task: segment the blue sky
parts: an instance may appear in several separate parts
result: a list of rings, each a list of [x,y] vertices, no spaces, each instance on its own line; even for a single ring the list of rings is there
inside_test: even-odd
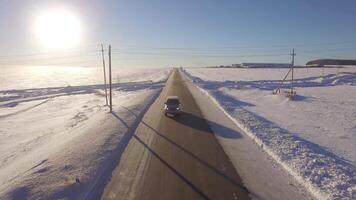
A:
[[[0,57],[7,58],[0,63],[6,64],[10,57],[17,55],[19,57],[38,52],[44,53],[50,50],[41,47],[32,34],[33,19],[37,11],[60,6],[67,8],[77,15],[82,23],[83,31],[81,44],[74,50],[84,56],[67,58],[67,62],[77,59],[74,63],[85,60],[92,65],[99,65],[100,55],[93,52],[99,49],[98,43],[110,43],[114,51],[114,65],[128,67],[159,67],[182,66],[207,66],[245,62],[289,62],[291,57],[287,55],[294,47],[297,53],[296,62],[304,65],[306,61],[317,58],[356,58],[356,1],[352,0],[240,0],[219,0],[214,1],[202,0],[181,0],[177,1],[167,0],[65,0],[58,1],[32,0],[0,0]],[[41,63],[41,56],[35,63]]]

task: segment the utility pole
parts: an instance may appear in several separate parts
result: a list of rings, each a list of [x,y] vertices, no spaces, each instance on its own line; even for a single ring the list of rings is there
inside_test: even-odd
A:
[[[291,57],[292,55],[292,61],[291,65],[292,69],[292,75],[291,90],[291,95],[294,95],[294,84],[293,86],[294,78],[294,61],[295,57],[296,53],[295,55],[295,51],[293,48],[292,52]]]
[[[110,93],[110,112],[112,112],[112,77],[111,62],[111,45],[109,45],[109,77]]]
[[[102,59],[103,65],[104,81],[104,86],[105,94],[106,102],[106,106],[108,106],[108,102],[107,91],[106,75],[105,62],[104,53],[104,49],[103,44],[101,44],[102,52]]]

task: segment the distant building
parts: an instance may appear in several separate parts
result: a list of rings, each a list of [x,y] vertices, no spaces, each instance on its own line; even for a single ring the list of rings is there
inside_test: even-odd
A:
[[[212,67],[214,68],[231,68],[231,66],[229,65],[221,65],[217,66]]]
[[[325,65],[316,63],[314,64],[306,64],[306,67],[325,67],[323,66]]]
[[[316,60],[310,61],[306,63],[306,66],[309,67],[318,67],[331,66],[335,67],[340,66],[356,66],[356,60],[352,60],[334,59],[318,59]]]
[[[288,68],[292,65],[289,63],[242,63],[241,66],[243,68]]]
[[[240,64],[232,64],[232,68],[241,68],[243,66]]]

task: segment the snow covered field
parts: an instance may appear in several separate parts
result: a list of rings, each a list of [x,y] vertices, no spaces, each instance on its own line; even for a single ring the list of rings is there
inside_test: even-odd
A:
[[[356,155],[354,150],[356,145],[356,67],[338,69],[334,68],[296,69],[295,76],[297,80],[295,84],[298,96],[292,101],[282,95],[272,95],[273,90],[279,86],[279,81],[283,78],[287,71],[286,69],[227,69],[205,68],[190,68],[186,70],[196,84],[209,93],[236,121],[256,142],[287,170],[319,198],[329,198],[334,199],[343,198],[350,199],[355,198],[356,184]],[[284,87],[289,88],[291,82],[285,82]]]
[[[139,119],[135,116],[141,116],[158,94],[170,72],[168,69],[138,70],[117,70],[114,74],[114,82],[121,81],[114,85],[113,103],[114,107],[114,115],[109,113],[105,103],[101,68],[95,68],[55,67],[51,68],[39,67],[3,68],[0,77],[0,199],[39,199],[48,198],[59,199],[69,197],[77,199],[95,195],[94,187],[106,181],[105,177],[111,172],[112,167],[116,165],[123,149],[130,136],[131,129]]]
[[[10,66],[8,67],[1,67],[0,80],[0,90],[22,89],[41,88],[72,86],[83,86],[103,84],[103,69],[100,67],[79,67],[57,66]],[[113,83],[137,82],[146,81],[160,81],[166,76],[169,70],[155,69],[142,69],[136,68],[132,69],[126,68],[113,67],[112,71]],[[108,71],[106,71],[107,75]]]

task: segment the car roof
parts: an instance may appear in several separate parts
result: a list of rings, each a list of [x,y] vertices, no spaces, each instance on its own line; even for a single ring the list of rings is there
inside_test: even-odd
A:
[[[169,96],[165,99],[169,100],[167,99],[174,99],[179,100],[178,96]]]

